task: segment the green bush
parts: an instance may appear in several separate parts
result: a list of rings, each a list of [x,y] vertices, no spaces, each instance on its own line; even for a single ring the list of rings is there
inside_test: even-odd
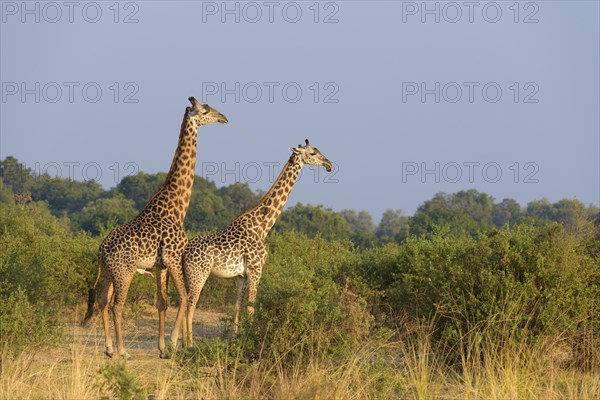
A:
[[[95,235],[108,228],[116,226],[127,222],[133,218],[138,214],[133,201],[126,198],[118,192],[111,197],[101,198],[90,202],[79,211],[71,213],[69,216],[73,221],[75,227],[85,230]]]
[[[143,388],[134,374],[128,371],[124,362],[116,363],[110,363],[103,364],[98,373],[98,379],[95,386],[103,393],[100,399],[141,400],[145,398]]]
[[[73,234],[70,230],[69,220],[53,217],[44,202],[34,202],[23,206],[4,203],[0,205],[0,246],[3,250],[0,256],[0,299],[5,298],[19,287],[23,289],[31,302],[50,305],[54,308],[60,309],[77,304],[86,294],[91,281],[96,277],[98,240],[85,233]]]
[[[350,242],[342,241],[329,242],[321,238],[311,239],[302,234],[287,232],[271,236],[268,240],[269,256],[263,271],[256,302],[256,314],[254,320],[247,328],[256,344],[261,346],[280,345],[291,351],[294,343],[313,343],[334,350],[352,342],[358,342],[368,334],[372,320],[368,311],[366,299],[343,274],[344,267],[353,262],[357,257]]]
[[[33,303],[29,300],[25,291],[19,287],[12,293],[0,301],[0,335],[3,352],[6,350],[13,354],[17,354],[26,348],[35,348],[39,346],[56,342],[60,337],[60,328],[61,324],[57,310],[52,308]]]
[[[598,244],[593,227],[583,221],[576,229],[568,230],[555,222],[539,228],[522,224],[512,229],[493,230],[476,238],[456,238],[443,229],[438,229],[427,237],[411,237],[401,245],[391,245],[365,252],[356,272],[373,288],[380,290],[382,301],[393,315],[405,314],[413,318],[435,317],[437,337],[452,345],[457,345],[461,336],[481,324],[509,324],[512,330],[527,332],[529,337],[548,335],[576,337],[579,332],[599,329],[595,315],[600,299],[600,276]]]

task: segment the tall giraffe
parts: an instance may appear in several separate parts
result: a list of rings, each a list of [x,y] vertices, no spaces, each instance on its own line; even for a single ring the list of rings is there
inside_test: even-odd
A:
[[[183,253],[183,267],[188,293],[188,301],[184,324],[184,340],[188,346],[192,346],[192,327],[193,317],[197,302],[206,280],[211,274],[219,277],[236,279],[237,293],[234,315],[233,335],[237,334],[241,303],[247,292],[249,304],[247,308],[250,318],[254,312],[254,303],[263,265],[266,259],[267,253],[264,241],[267,235],[281,213],[291,191],[304,164],[320,165],[331,171],[332,163],[306,140],[306,145],[291,149],[292,154],[274,184],[257,205],[239,216],[226,228],[217,232],[193,238],[189,243]],[[180,326],[175,326],[173,330],[178,330]],[[179,311],[186,306],[182,304]]]
[[[161,358],[168,358],[164,341],[164,327],[167,305],[167,273],[171,276],[179,295],[181,304],[187,303],[187,295],[181,265],[181,255],[187,243],[187,239],[183,225],[192,192],[196,157],[197,127],[215,122],[228,123],[227,117],[205,104],[201,104],[193,97],[189,97],[192,106],[187,107],[183,118],[177,147],[171,166],[164,183],[153,195],[138,216],[132,220],[112,230],[100,245],[98,257],[99,261],[98,274],[94,287],[90,291],[87,310],[83,324],[93,315],[96,289],[101,274],[103,279],[99,289],[97,301],[102,313],[106,347],[105,354],[110,357],[114,355],[108,315],[110,299],[114,294],[114,300],[111,308],[115,327],[118,356],[129,358],[124,348],[122,334],[122,311],[130,284],[135,273],[141,272],[154,266],[156,270],[157,294],[157,305],[159,317],[159,329],[158,346]],[[183,319],[183,312],[177,314],[176,325],[180,325]],[[177,343],[177,336],[172,336],[173,345]]]

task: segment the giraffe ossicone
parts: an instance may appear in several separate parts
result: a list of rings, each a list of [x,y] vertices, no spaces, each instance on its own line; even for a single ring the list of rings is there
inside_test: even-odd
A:
[[[228,123],[227,118],[217,110],[190,97],[191,106],[186,108],[181,126],[178,143],[171,166],[164,183],[151,197],[148,203],[135,219],[113,229],[100,245],[98,256],[99,263],[96,281],[89,293],[88,306],[83,325],[92,317],[96,299],[102,312],[106,348],[105,355],[113,357],[113,346],[109,324],[109,307],[113,315],[116,337],[118,355],[129,359],[124,347],[122,329],[122,311],[133,276],[154,266],[156,274],[157,288],[157,305],[159,317],[158,346],[161,358],[168,358],[164,342],[164,327],[167,304],[167,273],[172,278],[180,298],[180,303],[185,305],[187,298],[181,262],[181,256],[187,242],[183,224],[191,196],[195,173],[197,130],[199,126],[215,123]],[[183,311],[177,314],[176,325],[181,325],[183,318]],[[171,335],[173,345],[177,344],[177,336]],[[102,280],[96,296],[96,288],[102,275]]]
[[[291,148],[292,154],[274,183],[257,205],[237,217],[228,227],[223,230],[193,238],[185,248],[182,260],[188,298],[187,304],[181,304],[179,311],[185,308],[184,325],[184,342],[188,347],[193,344],[192,329],[194,312],[201,292],[207,279],[211,275],[226,278],[236,278],[237,291],[232,334],[237,334],[239,327],[239,316],[243,299],[247,296],[248,300],[247,310],[251,318],[254,311],[254,304],[263,266],[266,260],[267,253],[264,240],[281,213],[286,202],[304,164],[323,166],[330,172],[333,164],[315,147],[306,140],[306,145]],[[179,326],[175,324],[174,331],[179,330]]]

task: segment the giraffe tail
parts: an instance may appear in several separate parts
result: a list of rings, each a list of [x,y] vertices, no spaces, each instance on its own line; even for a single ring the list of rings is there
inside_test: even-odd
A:
[[[85,327],[90,319],[94,313],[94,307],[96,296],[96,287],[98,283],[100,277],[101,271],[101,267],[99,262],[97,277],[93,287],[89,289],[88,294],[87,310],[84,319],[81,324],[81,326]]]

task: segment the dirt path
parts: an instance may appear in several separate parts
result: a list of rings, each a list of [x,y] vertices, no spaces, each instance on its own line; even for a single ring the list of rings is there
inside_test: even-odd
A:
[[[106,390],[95,387],[101,380],[100,368],[113,363],[103,354],[105,346],[101,318],[96,315],[85,329],[80,326],[82,311],[77,309],[70,318],[72,322],[65,323],[65,341],[53,347],[31,352],[14,363],[10,373],[5,371],[3,386],[0,391],[0,399],[25,398],[95,399]],[[158,322],[156,309],[148,305],[134,312],[130,308],[124,318],[124,338],[126,349],[132,357],[127,363],[127,371],[134,376],[138,385],[143,388],[146,399],[174,399],[205,398],[204,391],[210,389],[213,380],[211,371],[206,372],[206,379],[199,379],[191,374],[174,359],[168,360],[159,359],[157,346]],[[229,318],[228,314],[199,310],[195,313],[194,330],[195,341],[223,337],[226,331],[226,322]],[[173,306],[167,310],[166,344],[168,344],[177,308]],[[114,330],[111,325],[111,331],[114,341]]]
[[[133,358],[158,357],[157,341],[158,337],[158,321],[156,309],[150,306],[145,306],[133,316],[131,311],[124,316],[124,337],[125,347]],[[195,313],[193,326],[195,339],[208,339],[220,337],[225,337],[228,314],[199,310]],[[73,338],[72,342],[78,343],[92,351],[104,350],[104,334],[100,316],[95,316],[87,328],[81,328],[77,321],[67,324],[68,331]],[[177,307],[170,307],[167,311],[165,331],[165,344],[169,344],[170,336],[177,311]],[[114,339],[114,328],[111,322],[111,331]],[[181,346],[181,336],[179,345]]]

